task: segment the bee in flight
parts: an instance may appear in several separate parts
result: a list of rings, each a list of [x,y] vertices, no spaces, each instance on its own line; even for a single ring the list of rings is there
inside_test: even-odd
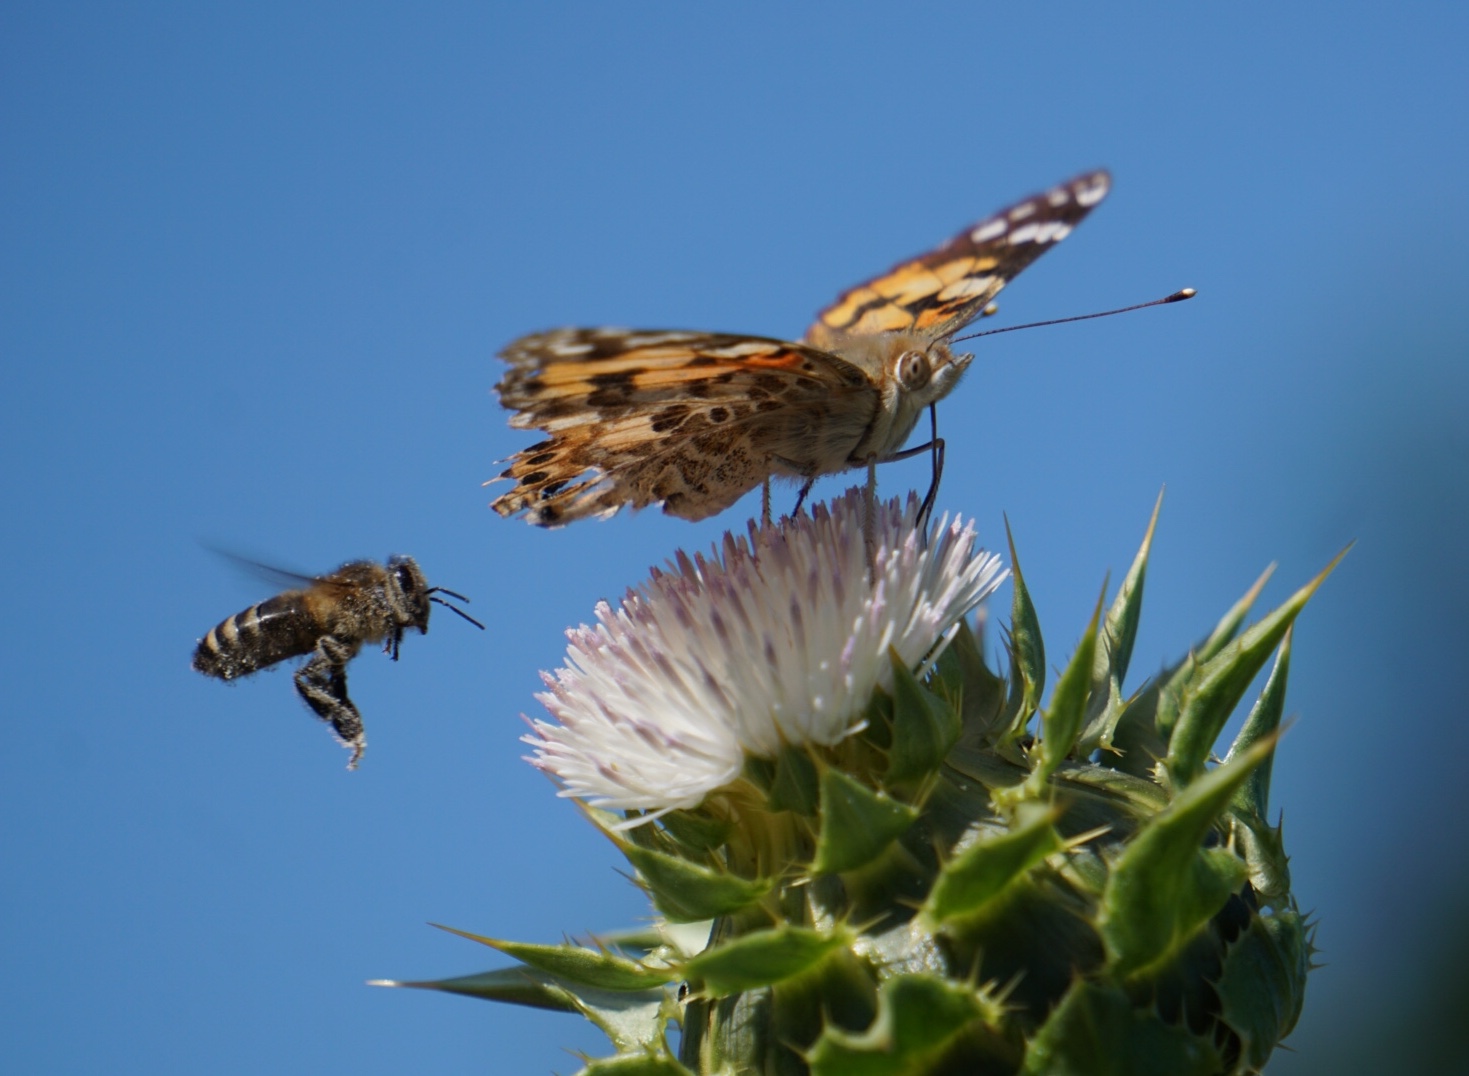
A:
[[[298,656],[311,655],[294,675],[297,691],[318,717],[329,724],[338,740],[353,751],[347,768],[355,769],[366,746],[361,714],[347,695],[346,667],[365,643],[383,642],[385,652],[396,662],[404,632],[413,627],[426,634],[431,603],[440,603],[483,630],[484,625],[437,595],[441,593],[465,602],[469,599],[443,587],[430,587],[416,562],[411,557],[393,557],[385,564],[366,560],[347,563],[329,575],[312,578],[256,565],[259,570],[298,585],[222,621],[197,644],[192,667],[202,673],[229,681]]]
[[[659,503],[665,513],[696,521],[721,511],[764,482],[775,475],[802,481],[802,499],[817,477],[859,467],[872,465],[932,450],[935,476],[922,514],[931,506],[942,464],[942,440],[903,450],[920,416],[955,387],[973,357],[950,349],[959,331],[989,309],[990,302],[1011,279],[1071,232],[1108,193],[1111,177],[1099,169],[1027,198],[962,231],[947,242],[847,291],[818,315],[801,342],[730,333],[604,328],[564,328],[520,338],[501,352],[510,367],[497,389],[516,429],[539,428],[547,438],[515,454],[501,477],[517,484],[492,503],[501,516],[521,514],[542,527]]]

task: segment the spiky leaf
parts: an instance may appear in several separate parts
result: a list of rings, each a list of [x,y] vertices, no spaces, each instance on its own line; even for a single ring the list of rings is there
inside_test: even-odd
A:
[[[1081,737],[1077,754],[1085,756],[1100,748],[1110,748],[1115,728],[1126,703],[1121,686],[1126,676],[1140,620],[1146,569],[1163,501],[1160,493],[1141,545],[1108,611],[1098,642],[1093,670],[1091,694],[1086,713],[1086,727]]]
[[[1274,739],[1261,742],[1226,766],[1220,766],[1195,782],[1140,830],[1114,865],[1103,896],[1099,925],[1113,973],[1122,978],[1146,972],[1168,962],[1221,907],[1247,875],[1245,863],[1223,848],[1203,848],[1205,835],[1251,771],[1265,759],[1274,748]]]
[[[1029,1076],[1214,1076],[1223,1069],[1213,1045],[1183,1027],[1167,1024],[1151,1009],[1135,1009],[1121,989],[1085,981],[1077,983],[1046,1021],[1030,1043],[1023,1072]]]
[[[666,1054],[634,1054],[594,1060],[588,1063],[576,1076],[696,1076],[691,1071]]]
[[[1241,1037],[1245,1055],[1252,1066],[1263,1066],[1276,1043],[1292,1030],[1300,1014],[1303,997],[1299,987],[1306,977],[1309,955],[1305,931],[1298,914],[1290,910],[1254,919],[1245,933],[1230,946],[1216,988],[1222,1007],[1223,1020]]]
[[[1045,685],[1045,652],[1037,615],[1024,580],[1007,519],[1006,528],[1011,560],[1010,565],[1013,594],[1009,644],[1011,663],[1008,698],[1003,721],[1007,737],[1012,740],[1020,736],[1030,718],[1038,709]]]
[[[883,984],[878,1015],[869,1028],[856,1034],[829,1025],[806,1056],[813,1076],[914,1076],[935,1071],[948,1052],[976,1027],[998,1020],[999,1007],[968,986],[925,974],[907,974],[891,979]]]
[[[936,878],[923,909],[924,917],[936,924],[977,913],[1016,879],[1063,846],[1053,826],[1060,812],[1033,803],[1022,806],[1008,832],[975,840],[946,863]]]
[[[540,945],[495,939],[433,923],[439,929],[487,946],[563,980],[606,990],[643,990],[660,987],[672,978],[666,971],[648,968],[637,962],[608,952],[574,945]]]
[[[1278,608],[1198,667],[1182,691],[1177,720],[1169,743],[1168,768],[1173,779],[1181,785],[1193,780],[1203,769],[1213,745],[1230,714],[1304,606],[1345,554],[1345,549],[1321,573]]]
[[[774,883],[766,879],[747,879],[692,863],[684,859],[639,846],[629,841],[619,841],[619,847],[635,868],[658,909],[670,919],[681,923],[710,919],[736,912],[758,901],[770,891]]]
[[[827,768],[821,774],[820,827],[815,855],[811,867],[814,874],[849,871],[870,863],[893,841],[909,828],[919,813],[916,809],[871,789],[838,770]]]
[[[1046,782],[1072,750],[1080,732],[1090,689],[1097,642],[1097,634],[1102,605],[1100,597],[1091,619],[1069,663],[1058,681],[1050,702],[1042,717],[1038,762],[1026,784],[1028,794],[1038,796]]]
[[[885,780],[888,785],[901,785],[926,778],[941,764],[961,733],[960,717],[954,708],[919,682],[894,649],[890,654],[894,674],[892,743]]]
[[[1281,641],[1274,667],[1260,696],[1232,745],[1226,760],[1234,757],[1257,742],[1274,734],[1279,727],[1284,708],[1290,658],[1292,628],[1287,630]],[[1236,795],[1236,806],[1262,819],[1266,817],[1273,758],[1269,758],[1254,770]]]
[[[701,981],[703,991],[717,997],[775,983],[810,970],[830,953],[848,943],[850,939],[843,930],[825,932],[801,927],[783,926],[750,933],[711,948],[686,962],[681,969],[685,977]]]

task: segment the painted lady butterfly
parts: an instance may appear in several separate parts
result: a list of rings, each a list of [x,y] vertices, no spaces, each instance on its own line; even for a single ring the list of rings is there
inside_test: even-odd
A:
[[[496,388],[515,428],[539,428],[549,437],[513,456],[502,476],[517,483],[492,503],[503,517],[524,511],[532,524],[551,526],[661,502],[665,513],[695,521],[716,514],[774,475],[812,482],[817,476],[898,458],[922,411],[952,391],[974,356],[950,351],[949,340],[984,310],[1006,283],[1074,228],[1109,191],[1110,176],[1096,170],[1012,206],[962,232],[938,248],[844,293],[819,315],[800,343],[737,334],[604,328],[565,328],[520,338],[501,352],[511,368]]]

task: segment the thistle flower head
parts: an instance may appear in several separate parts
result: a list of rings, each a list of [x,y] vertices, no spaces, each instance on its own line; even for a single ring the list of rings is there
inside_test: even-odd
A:
[[[784,746],[834,745],[862,727],[862,716],[876,687],[892,690],[892,653],[912,670],[937,658],[963,618],[1004,580],[998,558],[979,549],[972,522],[943,518],[928,541],[916,527],[917,499],[879,503],[874,528],[878,554],[870,570],[864,548],[864,498],[855,489],[829,506],[766,528],[751,523],[747,537],[729,534],[710,556],[680,554],[614,607],[604,601],[596,609],[597,624],[571,630],[566,664],[553,675],[543,674],[548,690],[538,696],[556,722],[537,720],[525,741],[536,749],[530,761],[562,783],[562,793],[601,807],[659,813],[697,806],[708,794],[737,780],[748,757],[774,758]]]

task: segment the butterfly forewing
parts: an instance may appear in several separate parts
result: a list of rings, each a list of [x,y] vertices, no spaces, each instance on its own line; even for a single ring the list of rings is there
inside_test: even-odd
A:
[[[912,331],[934,340],[948,337],[973,320],[1010,280],[1071,231],[1106,194],[1111,184],[1107,171],[1085,173],[1046,192],[1021,201],[965,229],[937,249],[901,263],[884,274],[843,293],[834,304],[822,311],[807,331],[805,340],[821,347],[831,347],[845,337]]]

